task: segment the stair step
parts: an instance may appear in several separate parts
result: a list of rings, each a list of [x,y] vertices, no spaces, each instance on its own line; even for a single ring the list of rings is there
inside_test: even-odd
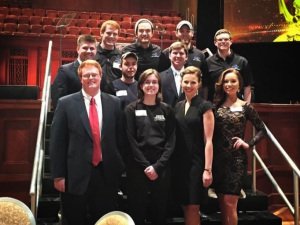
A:
[[[59,196],[59,192],[54,188],[53,179],[50,177],[44,177],[42,181],[42,196],[45,197],[57,197]]]
[[[49,223],[57,223],[59,220],[58,213],[60,209],[60,198],[58,197],[41,197],[39,203],[38,211],[37,216],[38,220],[41,221]]]
[[[283,223],[282,222],[281,218],[276,216],[268,211],[252,211],[250,212],[239,212],[238,217],[238,224],[241,225],[280,225]],[[217,213],[208,214],[204,216],[201,217],[201,225],[221,225],[221,215],[218,211]]]
[[[238,204],[238,210],[241,211],[263,211],[268,210],[268,199],[267,195],[259,191],[253,193],[252,190],[245,190],[246,196],[247,197],[243,199],[239,199]],[[218,201],[217,199],[208,197],[206,201],[202,204],[201,205],[201,210],[205,213],[219,212],[219,206]]]
[[[51,169],[50,166],[50,156],[49,155],[45,155],[44,158],[44,173],[49,174],[50,174]]]

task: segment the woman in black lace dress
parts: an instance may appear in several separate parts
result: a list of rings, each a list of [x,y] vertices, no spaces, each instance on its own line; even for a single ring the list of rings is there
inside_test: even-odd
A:
[[[215,121],[216,125],[215,129],[214,156],[214,185],[219,201],[222,217],[222,225],[237,225],[238,221],[237,214],[237,206],[238,200],[242,186],[242,181],[247,172],[247,156],[246,151],[254,145],[263,137],[266,132],[264,125],[254,108],[248,103],[242,100],[237,97],[240,87],[243,87],[241,74],[236,70],[231,68],[224,71],[216,84],[216,93],[214,101],[216,105]],[[250,121],[258,131],[254,138],[249,141],[244,141],[244,135],[247,121]]]

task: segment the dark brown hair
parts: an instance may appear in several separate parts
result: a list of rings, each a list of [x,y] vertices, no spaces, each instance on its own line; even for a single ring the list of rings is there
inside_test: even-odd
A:
[[[157,103],[161,102],[162,98],[161,89],[161,81],[159,73],[158,74],[157,70],[151,68],[146,70],[140,75],[138,82],[138,97],[141,102],[144,100],[144,93],[141,86],[143,85],[146,80],[150,75],[156,75],[154,76],[158,79],[158,83],[159,87],[158,92],[156,96],[156,103]]]

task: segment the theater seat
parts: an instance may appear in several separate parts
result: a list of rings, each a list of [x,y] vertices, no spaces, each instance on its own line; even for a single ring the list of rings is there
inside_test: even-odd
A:
[[[21,8],[16,7],[13,7],[9,8],[9,14],[14,15],[18,15],[16,16],[21,15]]]
[[[18,17],[18,23],[21,24],[29,24],[29,16],[25,15],[22,15]]]
[[[38,8],[34,8],[33,11],[33,15],[37,16],[41,16],[41,17],[45,16],[45,9]]]
[[[99,20],[100,18],[100,13],[96,12],[90,12],[90,19],[94,19]]]
[[[84,34],[89,35],[91,34],[91,31],[89,27],[80,27],[80,34]]]
[[[33,15],[33,11],[32,8],[22,8],[21,11],[22,15],[31,16]]]
[[[17,32],[15,32],[15,35],[19,35],[23,36],[28,34],[30,30],[30,28],[29,24],[18,24],[17,28]]]
[[[97,28],[98,26],[98,20],[96,19],[91,19],[87,20],[87,26],[91,28]]]
[[[4,20],[5,23],[17,23],[18,21],[18,16],[14,15],[6,15],[6,18]]]
[[[39,88],[40,87],[36,86],[18,85],[0,85],[0,99],[19,99],[38,100]]]
[[[100,36],[100,28],[91,28],[91,35],[96,36]]]
[[[43,29],[42,25],[38,24],[32,24],[34,25],[30,25],[30,33],[27,35],[32,36],[39,36],[40,34],[41,32],[42,34]]]
[[[43,19],[39,16],[32,16],[28,19],[30,20],[30,24],[32,25],[41,24],[42,20]]]
[[[6,15],[10,12],[9,11],[8,7],[4,6],[1,6],[0,9],[0,14]]]
[[[17,24],[13,23],[4,23],[4,25],[3,30],[4,34],[8,35],[12,35],[15,31],[16,33],[17,28]]]

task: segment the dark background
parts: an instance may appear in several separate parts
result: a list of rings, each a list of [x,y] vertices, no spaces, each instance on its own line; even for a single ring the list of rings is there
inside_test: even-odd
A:
[[[297,53],[300,53],[300,42],[280,42],[276,43],[270,42],[261,42],[259,43],[233,43],[232,48],[235,52],[247,58],[251,66],[255,82],[254,88],[255,98],[255,102],[264,103],[296,103],[300,102],[300,91],[298,83],[300,76],[300,58]],[[223,28],[224,20],[224,4],[223,0],[198,0],[198,7],[197,30],[197,47],[201,49],[208,47],[214,53],[216,49],[213,43],[213,38],[215,33],[218,29]]]

